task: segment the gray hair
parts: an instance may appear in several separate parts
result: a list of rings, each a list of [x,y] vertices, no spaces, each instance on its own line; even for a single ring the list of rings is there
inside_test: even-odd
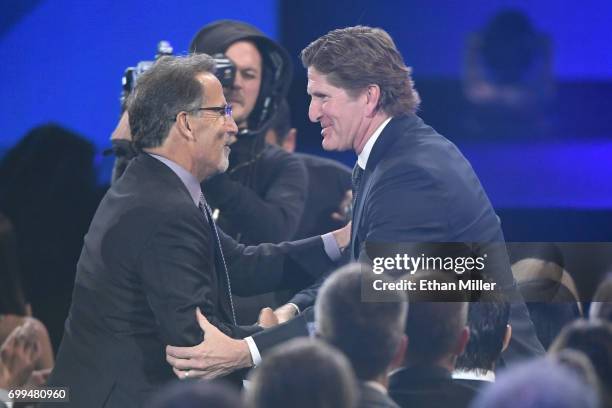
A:
[[[128,101],[128,108],[130,128],[135,146],[139,149],[157,147],[163,144],[175,120],[177,114],[182,111],[193,112],[203,105],[205,96],[202,92],[202,85],[194,78],[200,73],[213,73],[215,65],[214,60],[206,54],[161,58],[139,78],[137,84]]]

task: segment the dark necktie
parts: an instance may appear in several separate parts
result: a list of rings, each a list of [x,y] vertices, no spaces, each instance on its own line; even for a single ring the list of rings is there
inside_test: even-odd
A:
[[[203,193],[200,194],[199,207],[204,214],[212,229],[214,233],[215,241],[217,249],[221,259],[227,282],[228,288],[228,293],[229,297],[232,316],[232,323],[236,326],[236,318],[232,295],[230,278],[224,257],[216,225],[213,219],[211,210],[206,201],[204,197]]]
[[[356,162],[352,174],[352,181],[353,203],[353,209],[356,202],[357,196],[361,182],[364,171]]]

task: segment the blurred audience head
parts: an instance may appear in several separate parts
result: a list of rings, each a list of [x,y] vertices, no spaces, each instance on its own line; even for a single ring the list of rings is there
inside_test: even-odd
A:
[[[340,351],[320,341],[308,339],[294,339],[272,350],[255,370],[251,378],[251,384],[245,395],[248,406],[254,408],[281,407],[304,408],[347,408],[355,406],[357,390],[355,378],[349,362]]]
[[[595,408],[599,406],[596,390],[593,390],[568,369],[559,364],[544,358],[536,360],[514,366],[503,372],[492,385],[484,389],[472,404],[472,408]]]
[[[469,338],[469,330],[467,326],[468,302],[464,301],[423,301],[419,299],[419,292],[411,292],[409,310],[406,326],[406,333],[408,337],[408,346],[405,361],[405,366],[440,366],[452,372],[455,367],[456,359],[464,350]],[[408,276],[409,279],[418,276],[417,280],[433,280],[442,281],[453,278],[448,274],[436,271],[417,271],[414,275]]]
[[[568,349],[578,350],[585,354],[593,365],[600,381],[602,388],[602,393],[607,403],[612,404],[612,323],[601,320],[587,321],[589,320],[577,320],[565,327],[550,347],[550,352],[555,353]]]
[[[151,408],[239,408],[243,406],[239,392],[230,386],[220,382],[212,382],[197,380],[191,380],[189,381],[173,382],[159,390],[152,398],[150,402],[147,406]]]
[[[542,279],[537,279],[518,283],[518,287],[525,301],[538,338],[544,347],[548,349],[563,327],[582,316],[576,300],[572,294],[564,285],[550,280]]]
[[[462,370],[475,370],[479,372],[494,370],[496,362],[509,343],[511,336],[511,328],[509,324],[510,304],[506,300],[502,293],[490,291],[484,293],[479,302],[470,303],[468,309],[468,323],[470,334],[468,343],[464,351],[457,360],[456,368]]]
[[[355,264],[345,266],[331,275],[322,286],[318,295],[315,307],[315,316],[318,336],[339,349],[347,356],[353,367],[356,376],[359,380],[367,381],[386,376],[390,369],[402,363],[406,345],[406,338],[404,331],[408,307],[406,294],[398,291],[389,292],[385,302],[364,302],[361,297],[362,269],[370,266]]]
[[[4,314],[27,315],[27,307],[21,284],[21,278],[19,270],[16,239],[12,223],[0,212],[0,282],[3,282],[0,286],[0,315]]]
[[[594,367],[590,360],[583,352],[572,349],[565,349],[558,352],[548,354],[549,358],[553,361],[566,368],[573,373],[592,389],[597,391],[598,395],[600,395],[601,389],[601,384]]]
[[[601,319],[612,323],[612,273],[609,273],[599,285],[595,293],[590,307],[589,314],[589,319]]]
[[[573,277],[559,264],[563,262],[562,255],[556,245],[541,245],[527,246],[518,251],[518,255],[527,256],[515,262],[512,266],[512,272],[518,284],[519,289],[528,309],[538,337],[543,346],[547,349],[565,325],[582,316],[582,310],[577,289]]]

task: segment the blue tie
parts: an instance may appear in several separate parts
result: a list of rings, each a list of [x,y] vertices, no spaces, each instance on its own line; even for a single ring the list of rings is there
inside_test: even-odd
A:
[[[231,284],[229,274],[224,257],[219,237],[217,228],[212,217],[212,213],[204,197],[203,193],[200,193],[199,206],[200,209],[204,214],[211,227],[214,232],[216,244],[217,249],[220,255],[224,270],[227,282],[232,316],[232,323],[237,326],[235,311],[233,301],[231,288]]]

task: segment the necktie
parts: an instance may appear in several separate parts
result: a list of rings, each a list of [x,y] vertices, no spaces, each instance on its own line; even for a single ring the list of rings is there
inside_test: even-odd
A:
[[[212,212],[205,199],[203,193],[200,194],[199,207],[204,214],[212,229],[214,233],[215,241],[218,253],[220,254],[220,256],[225,274],[228,287],[228,292],[229,297],[232,316],[232,321],[235,326],[236,324],[236,318],[232,295],[230,278],[224,257],[219,237],[217,228],[212,216]]]
[[[353,207],[354,207],[361,182],[364,170],[356,163],[353,169],[352,176]]]

